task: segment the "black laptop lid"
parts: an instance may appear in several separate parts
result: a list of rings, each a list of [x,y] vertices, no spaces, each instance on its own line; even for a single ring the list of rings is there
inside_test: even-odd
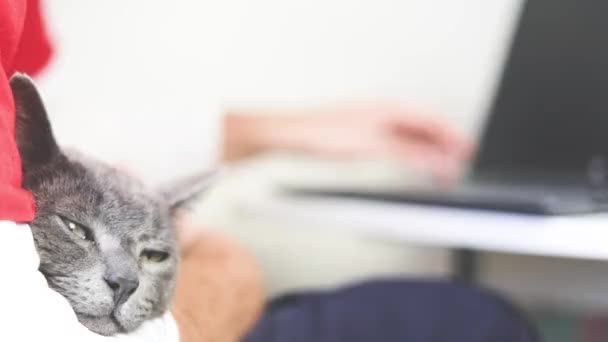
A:
[[[484,134],[474,168],[474,176],[493,175],[507,176],[538,175],[544,177],[564,175],[585,180],[589,164],[600,165],[608,154],[608,1],[594,0],[529,0],[525,4]]]

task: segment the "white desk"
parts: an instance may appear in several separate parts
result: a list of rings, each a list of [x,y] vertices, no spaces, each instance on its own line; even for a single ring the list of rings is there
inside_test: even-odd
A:
[[[544,217],[473,210],[423,206],[362,200],[298,198],[278,195],[262,199],[259,198],[241,202],[241,210],[262,219],[268,219],[279,223],[283,220],[292,223],[297,221],[308,224],[334,224],[378,237],[396,239],[411,243],[461,249],[502,252],[522,254],[602,260],[608,261],[608,214],[600,214],[565,217]]]

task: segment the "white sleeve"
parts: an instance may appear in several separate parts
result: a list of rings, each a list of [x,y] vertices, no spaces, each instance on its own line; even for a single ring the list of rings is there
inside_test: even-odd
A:
[[[129,342],[142,341],[175,342],[179,340],[176,324],[169,314],[163,318],[150,322],[130,336],[105,337],[92,332],[78,322],[77,318],[67,300],[58,293],[48,287],[45,277],[38,271],[39,258],[35,248],[31,232],[27,225],[21,225],[6,221],[0,221],[0,265],[5,276],[5,281],[0,282],[0,301],[2,305],[0,312],[0,341],[32,341],[103,342],[122,341]]]
[[[0,312],[0,320],[2,328],[0,332],[0,341],[105,341],[104,337],[91,332],[79,323],[72,309],[66,300],[58,293],[49,288],[43,275],[38,271],[39,259],[35,249],[30,229],[25,225],[18,225],[12,222],[0,221],[0,264],[8,281],[0,282],[0,301],[2,305]]]

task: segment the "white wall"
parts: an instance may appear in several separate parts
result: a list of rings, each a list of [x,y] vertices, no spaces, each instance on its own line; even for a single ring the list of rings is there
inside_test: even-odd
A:
[[[341,96],[387,96],[433,104],[454,115],[467,115],[486,94],[519,0],[428,1],[424,0],[255,0],[187,1],[78,1],[54,0],[47,3],[60,51],[57,73],[71,82],[77,81],[114,96],[106,100],[123,102],[129,100],[127,94],[110,90],[120,78],[127,77],[146,94],[167,96],[173,101],[186,88],[185,94],[197,100],[201,97],[242,102],[263,102],[316,100]],[[148,98],[153,103],[160,99]]]
[[[172,172],[169,167],[191,169],[211,160],[214,144],[200,144],[217,138],[206,127],[212,124],[213,109],[219,106],[260,106],[307,105],[347,100],[390,99],[433,109],[446,115],[463,129],[474,131],[489,96],[520,0],[433,0],[240,0],[194,1],[54,0],[46,2],[53,34],[57,43],[57,55],[42,83],[58,137],[64,144],[76,146],[104,159],[132,163],[149,178],[157,180]],[[179,126],[201,127],[201,135],[180,135]]]

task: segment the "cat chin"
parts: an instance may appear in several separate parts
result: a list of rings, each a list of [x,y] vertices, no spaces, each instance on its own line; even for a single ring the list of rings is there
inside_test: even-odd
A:
[[[106,336],[110,336],[115,335],[121,333],[125,333],[126,331],[118,321],[114,317],[110,316],[93,316],[82,314],[77,313],[77,316],[81,324],[93,332],[102,335]]]
[[[140,327],[143,321],[139,320],[134,320],[124,319],[118,315],[111,314],[106,316],[93,316],[85,314],[76,313],[80,323],[93,332],[106,336],[111,336],[122,333],[128,333],[133,331]]]

